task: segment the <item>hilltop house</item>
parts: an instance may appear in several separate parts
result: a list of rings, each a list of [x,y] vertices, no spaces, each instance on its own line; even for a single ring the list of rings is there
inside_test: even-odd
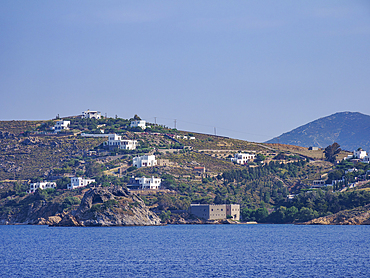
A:
[[[130,124],[131,129],[132,128],[135,127],[139,127],[144,130],[145,128],[146,130],[146,121],[144,120],[134,120],[136,121],[132,121]]]
[[[30,189],[26,192],[29,193],[33,193],[38,189],[45,190],[43,189],[52,188],[56,188],[56,184],[55,182],[51,182],[45,181],[46,182],[41,182],[31,183],[30,185]]]
[[[56,133],[59,132],[63,130],[69,130],[70,121],[68,121],[60,120],[55,123],[54,127],[50,128]]]
[[[353,158],[362,159],[364,159],[367,155],[366,151],[365,151],[360,148],[361,149],[357,149],[359,150],[353,152]]]
[[[112,148],[116,148],[128,150],[133,150],[137,148],[138,142],[137,140],[122,140],[121,137],[116,134],[109,134],[108,139],[108,141],[103,142],[103,146],[107,146]]]
[[[206,172],[206,171],[205,167],[201,166],[196,166],[198,167],[193,167],[193,169],[195,172],[202,173],[202,174]]]
[[[96,181],[94,180],[96,179],[87,179],[80,177],[73,177],[71,178],[71,182],[68,186],[68,189],[73,189],[81,187],[84,187]]]
[[[221,220],[226,219],[230,217],[234,220],[240,220],[240,205],[238,204],[223,204],[219,205],[201,204],[191,204],[190,209],[190,213],[198,217],[202,218],[206,220]]]
[[[145,167],[156,166],[157,164],[157,160],[155,159],[155,155],[143,155],[145,156],[141,156],[135,157],[133,159],[133,166],[137,167],[138,168]]]
[[[88,110],[83,112],[82,113],[82,118],[86,118],[87,120],[87,118],[92,119],[92,118],[97,119],[101,119],[101,113],[98,111],[92,111]]]
[[[193,171],[199,175],[200,176],[204,176],[202,175],[206,172],[206,168],[204,167],[199,166],[197,167],[193,167]]]
[[[237,153],[237,155],[236,153],[232,159],[231,157],[231,161],[242,165],[247,164],[247,162],[255,159],[255,155],[254,154],[242,153]]]
[[[326,180],[314,180],[312,185],[311,188],[319,188],[325,186],[326,186]]]
[[[143,189],[154,189],[156,190],[160,188],[161,184],[161,178],[154,178],[153,176],[150,178],[143,177],[139,178],[135,178],[135,177],[130,178],[129,184],[127,186],[131,189],[136,189],[134,188]]]

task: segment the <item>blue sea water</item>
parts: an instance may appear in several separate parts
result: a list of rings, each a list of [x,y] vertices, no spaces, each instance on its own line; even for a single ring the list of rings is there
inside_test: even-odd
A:
[[[170,225],[157,227],[126,227],[92,228],[33,226],[0,226],[0,277],[6,277],[370,277],[370,226],[306,226],[284,225]]]

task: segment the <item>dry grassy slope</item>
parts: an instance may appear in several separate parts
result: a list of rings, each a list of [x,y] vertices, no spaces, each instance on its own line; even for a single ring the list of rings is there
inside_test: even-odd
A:
[[[49,170],[59,166],[61,162],[98,145],[106,139],[102,138],[98,139],[89,138],[65,137],[15,137],[17,138],[0,139],[0,180],[11,179],[28,179],[35,176],[40,176]],[[211,173],[218,173],[240,167],[230,162],[227,156],[238,151],[248,151],[273,156],[280,151],[284,151],[294,154],[298,154],[317,159],[322,158],[322,151],[310,151],[306,148],[286,145],[266,144],[255,143],[218,136],[180,131],[180,135],[190,135],[195,137],[195,140],[177,139],[186,146],[191,146],[196,150],[231,150],[227,153],[219,154],[205,151],[202,153],[193,152],[184,154],[171,154],[162,155],[160,158],[168,159],[181,167],[169,169],[171,173],[180,175],[192,173],[193,166],[204,166]],[[175,143],[174,141],[162,135],[154,135],[143,133],[137,133],[127,132],[124,137],[127,138],[141,140],[150,146],[156,148]],[[0,131],[7,131],[17,135],[25,131],[34,129],[42,121],[2,121],[0,124]]]
[[[9,132],[14,134],[17,135],[28,130],[33,130],[38,125],[42,123],[42,121],[0,121],[0,131],[5,132]]]
[[[183,139],[177,139],[182,143],[187,146],[192,146],[196,150],[203,150],[207,149],[216,150],[241,150],[258,151],[262,151],[267,150],[263,144],[255,143],[250,142],[241,140],[218,136],[197,133],[181,132],[181,135],[186,135],[191,134],[197,139],[193,140]]]
[[[244,166],[237,165],[228,160],[220,159],[211,156],[206,154],[193,152],[186,152],[188,153],[166,154],[159,155],[157,159],[167,159],[172,163],[166,167],[156,167],[140,168],[131,174],[140,176],[140,175],[144,174],[149,176],[153,175],[170,174],[176,176],[188,176],[193,175],[200,177],[196,171],[194,171],[194,167],[198,167],[200,166],[206,168],[206,174],[212,176],[234,169],[242,169]]]
[[[12,139],[4,139],[0,140],[0,180],[13,179],[29,179],[36,176],[41,176],[48,171],[59,166],[64,161],[73,157],[73,156],[80,155],[85,151],[90,149],[100,144],[104,140],[100,138],[82,138],[78,139],[74,137],[16,137]]]
[[[187,167],[193,171],[193,168],[196,167],[201,166],[206,168],[207,172],[219,173],[225,171],[235,169],[241,167],[241,166],[236,165],[229,160],[219,159],[206,154],[193,152],[187,152],[189,153],[168,154],[161,156],[161,158],[168,159],[173,162],[182,167]]]
[[[319,159],[317,160],[323,159],[325,158],[324,151],[323,149],[315,150],[309,150],[308,148],[304,147],[282,144],[270,143],[266,143],[263,145],[265,145],[277,150],[277,151],[288,152],[295,154],[297,154],[314,159]],[[341,151],[339,155],[337,157],[338,160],[342,160],[345,157],[353,153],[346,151]]]

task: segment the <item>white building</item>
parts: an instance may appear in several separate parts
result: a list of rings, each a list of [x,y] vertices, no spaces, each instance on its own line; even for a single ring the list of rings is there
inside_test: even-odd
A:
[[[137,187],[141,189],[159,189],[161,184],[161,178],[154,178],[153,176],[150,178],[143,177],[139,178],[133,178],[135,177],[130,178],[130,183],[131,187]]]
[[[137,140],[122,140],[122,137],[116,134],[109,134],[108,139],[108,141],[103,142],[103,146],[116,147],[120,149],[133,150],[137,148],[138,142]]]
[[[255,154],[242,153],[238,153],[234,155],[234,158],[231,158],[231,161],[242,165],[247,164],[247,162],[255,159]]]
[[[370,155],[367,155],[367,156],[363,158],[362,162],[366,163],[370,163]]]
[[[54,182],[49,182],[45,181],[47,182],[43,182],[31,183],[30,185],[30,189],[26,192],[29,193],[33,193],[38,189],[39,189],[43,190],[49,188],[56,188],[56,183]]]
[[[54,127],[50,128],[55,132],[59,132],[63,130],[69,130],[70,121],[68,121],[60,120],[55,123]]]
[[[131,129],[133,127],[140,127],[142,129],[146,129],[146,121],[144,120],[135,120],[137,121],[132,121],[130,124]]]
[[[93,119],[91,118],[97,119],[101,119],[101,113],[97,111],[92,111],[88,110],[83,112],[82,113],[82,118],[86,118]]]
[[[157,164],[157,160],[155,159],[155,155],[143,155],[145,156],[134,157],[133,160],[133,166],[137,167],[138,168],[145,167],[156,166]]]
[[[362,159],[364,159],[367,155],[366,151],[365,151],[361,149],[358,150],[353,152],[353,158]]]
[[[358,172],[358,169],[354,168],[352,168],[347,170],[346,169],[345,174],[350,173]]]
[[[94,180],[96,179],[87,179],[80,177],[72,177],[71,179],[71,183],[72,184],[68,185],[68,189],[76,189],[74,188],[84,187],[96,181]]]

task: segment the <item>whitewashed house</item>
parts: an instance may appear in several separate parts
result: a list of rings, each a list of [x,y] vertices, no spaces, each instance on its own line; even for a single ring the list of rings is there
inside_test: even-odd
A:
[[[121,141],[120,149],[131,150],[135,150],[138,145],[138,141],[136,140],[121,140]]]
[[[141,156],[135,157],[133,159],[133,166],[138,167],[136,168],[147,167],[156,166],[157,164],[157,160],[155,159],[155,155],[143,155],[145,156]]]
[[[83,112],[82,113],[82,118],[86,118],[93,119],[91,118],[97,119],[101,119],[101,113],[97,111],[92,111],[88,110]]]
[[[71,178],[71,182],[68,186],[68,189],[73,189],[81,187],[84,187],[96,181],[94,180],[96,179],[87,179],[80,177],[73,177]]]
[[[29,193],[33,193],[38,189],[45,190],[43,189],[52,188],[56,188],[56,183],[54,182],[49,182],[45,181],[47,182],[41,182],[31,183],[30,185],[30,189],[26,192]]]
[[[353,158],[362,159],[364,159],[367,155],[366,151],[365,151],[361,149],[358,150],[353,152]]]
[[[69,130],[70,122],[71,121],[58,120],[60,121],[55,122],[55,123],[54,127],[50,128],[55,132],[59,132],[63,130]]]
[[[351,168],[347,170],[346,169],[345,174],[350,173],[358,172],[358,169],[355,168]]]
[[[109,134],[108,139],[108,141],[103,142],[103,146],[116,147],[120,149],[131,150],[137,149],[136,148],[139,142],[136,140],[122,140],[122,137],[116,134]]]
[[[370,163],[370,155],[367,155],[367,156],[363,158],[362,162],[366,163]]]
[[[326,185],[326,181],[324,180],[314,180],[312,185],[311,188],[318,188],[322,187]]]
[[[236,153],[232,159],[231,157],[231,161],[242,165],[247,164],[248,161],[251,161],[255,159],[255,154],[241,153],[237,153],[237,155]]]
[[[144,130],[145,128],[146,130],[146,121],[144,120],[134,120],[136,121],[132,121],[130,124],[131,129],[132,128],[135,127],[139,127]]]
[[[130,178],[129,185],[127,186],[133,188],[146,189],[154,189],[156,190],[160,188],[161,184],[161,178],[154,178],[153,176],[150,178],[143,177],[139,178],[133,178],[135,177]]]

